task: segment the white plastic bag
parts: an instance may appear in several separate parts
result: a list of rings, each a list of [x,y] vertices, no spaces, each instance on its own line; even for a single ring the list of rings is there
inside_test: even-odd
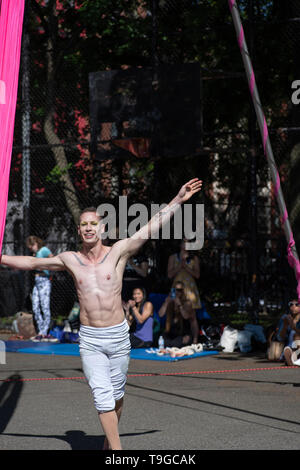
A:
[[[235,329],[229,326],[226,326],[223,331],[222,335],[220,339],[220,345],[223,349],[223,352],[233,352],[236,346],[238,337],[238,330]]]

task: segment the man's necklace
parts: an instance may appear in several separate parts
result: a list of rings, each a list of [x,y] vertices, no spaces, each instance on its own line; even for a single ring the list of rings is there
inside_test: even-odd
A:
[[[79,257],[74,253],[73,254],[75,258],[76,258],[80,265],[84,266],[88,266],[87,264],[83,263]],[[98,265],[103,263],[107,257],[110,252],[111,251],[107,252],[103,259],[99,262],[97,263]]]

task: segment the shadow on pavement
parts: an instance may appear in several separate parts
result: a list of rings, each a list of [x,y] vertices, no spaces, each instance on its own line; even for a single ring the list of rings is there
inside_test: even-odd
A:
[[[1,384],[0,389],[0,433],[3,433],[13,414],[15,410],[20,396],[22,391],[23,385],[20,375],[16,374],[10,376],[7,380]]]
[[[47,435],[12,433],[1,433],[5,436],[10,436],[23,438],[24,437],[53,439],[57,439],[66,442],[70,445],[71,450],[101,450],[103,446],[104,442],[105,436],[93,436],[87,435],[84,431],[76,430],[69,430],[71,431],[66,431],[65,435]],[[153,430],[149,431],[133,433],[126,433],[120,434],[120,438],[127,436],[137,436],[159,432],[158,430]]]

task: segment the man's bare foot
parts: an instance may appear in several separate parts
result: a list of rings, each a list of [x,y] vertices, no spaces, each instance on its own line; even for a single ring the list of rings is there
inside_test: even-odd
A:
[[[284,350],[284,355],[286,363],[289,366],[293,366],[292,357],[291,359],[292,353],[292,352],[291,348],[287,347]]]

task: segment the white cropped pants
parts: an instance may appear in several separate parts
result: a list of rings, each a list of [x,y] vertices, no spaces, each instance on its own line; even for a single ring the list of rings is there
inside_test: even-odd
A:
[[[130,350],[129,329],[127,321],[125,320],[118,325],[104,328],[99,328],[81,325],[79,334],[80,340],[80,354],[84,373],[93,394],[95,407],[99,413],[115,410],[115,402],[121,399],[124,394],[130,355]]]

